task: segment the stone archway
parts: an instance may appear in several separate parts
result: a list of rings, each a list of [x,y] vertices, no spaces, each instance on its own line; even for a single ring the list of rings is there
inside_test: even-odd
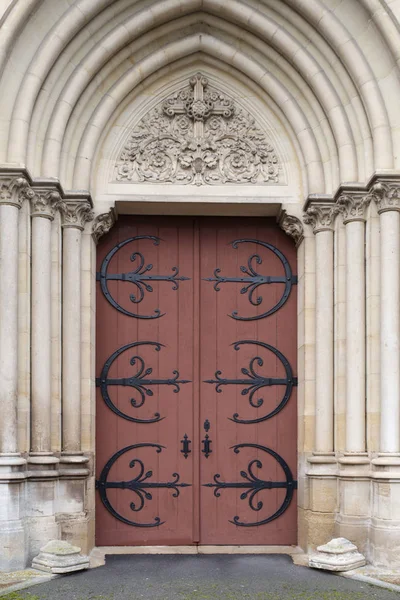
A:
[[[111,227],[117,214],[196,214],[196,209],[214,214],[274,216],[298,241],[299,281],[299,544],[307,551],[337,532],[354,540],[375,564],[398,563],[398,456],[400,450],[398,314],[399,224],[398,48],[399,44],[397,3],[363,0],[347,3],[296,0],[252,2],[207,0],[130,2],[126,0],[83,0],[52,2],[48,0],[15,0],[1,16],[1,86],[8,92],[1,97],[0,292],[0,398],[5,422],[0,432],[0,463],[7,517],[0,522],[0,540],[11,552],[2,559],[2,568],[21,567],[51,537],[63,536],[88,549],[93,546],[94,358],[94,242]],[[214,86],[253,115],[279,156],[286,178],[280,182],[252,181],[245,194],[243,184],[203,185],[184,192],[181,184],[158,193],[135,180],[128,190],[108,176],[123,145],[149,107],[178,90],[197,72],[204,72]],[[191,158],[201,172],[205,159]],[[300,217],[306,208],[304,239]]]

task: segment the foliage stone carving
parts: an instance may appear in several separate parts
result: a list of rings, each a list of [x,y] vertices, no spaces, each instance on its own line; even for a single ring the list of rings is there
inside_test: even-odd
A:
[[[116,163],[114,178],[118,181],[129,182],[170,183],[204,185],[233,184],[270,184],[279,183],[280,166],[278,157],[264,132],[257,125],[254,118],[240,107],[224,93],[212,87],[204,76],[199,73],[190,79],[189,85],[171,95],[148,113],[141,119],[125,145]]]

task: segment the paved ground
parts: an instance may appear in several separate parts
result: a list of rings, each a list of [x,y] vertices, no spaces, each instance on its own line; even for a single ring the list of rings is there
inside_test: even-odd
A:
[[[131,556],[108,556],[106,566],[56,579],[50,582],[32,587],[29,591],[22,591],[3,597],[9,600],[168,600],[359,600],[396,600],[400,594],[337,576],[293,565],[290,557],[274,555],[234,556],[221,555],[215,556]]]

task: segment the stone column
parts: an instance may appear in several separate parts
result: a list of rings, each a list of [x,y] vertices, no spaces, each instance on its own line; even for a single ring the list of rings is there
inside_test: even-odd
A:
[[[62,408],[62,451],[60,459],[60,472],[58,506],[60,528],[62,538],[86,550],[90,526],[86,506],[88,469],[86,464],[90,458],[83,453],[81,436],[82,412],[81,386],[82,376],[82,304],[81,300],[82,280],[82,232],[87,222],[92,220],[91,203],[86,196],[76,194],[73,199],[67,199],[60,203],[62,234]]]
[[[334,320],[333,307],[334,296],[333,289],[334,254],[333,250],[334,236],[334,221],[337,210],[332,204],[309,206],[303,221],[312,226],[315,237],[316,275],[316,296],[315,300],[316,320],[316,342],[315,373],[316,387],[315,396],[316,400],[315,415],[315,454],[323,457],[334,456],[334,429],[333,422],[334,416],[333,393],[333,359],[334,355],[333,336],[333,324]]]
[[[14,178],[6,177],[0,179],[0,324],[0,405],[1,409],[0,442],[0,456],[19,456],[18,450],[17,417],[17,397],[18,375],[17,369],[18,349],[18,235],[18,229],[19,209],[21,208],[24,195],[28,189],[28,181],[22,177]]]
[[[34,186],[31,201],[31,215],[32,219],[31,240],[32,261],[31,270],[31,448],[28,460],[30,475],[28,486],[29,500],[26,514],[29,524],[29,557],[35,556],[47,541],[59,538],[59,526],[56,520],[56,508],[55,504],[57,469],[59,460],[51,451],[52,368],[51,349],[51,231],[56,203],[60,201],[60,195],[54,188],[54,183],[46,184],[42,181],[40,186]]]
[[[25,468],[26,462],[19,453],[17,423],[18,355],[18,231],[19,211],[29,189],[28,181],[21,172],[0,174],[0,408],[1,412],[0,427],[0,570],[9,570],[25,568],[26,556],[24,525],[24,489],[23,485],[26,474]]]
[[[346,235],[346,451],[339,461],[340,468],[339,477],[340,505],[337,520],[339,534],[352,540],[363,552],[367,546],[370,508],[370,483],[369,476],[370,462],[366,452],[366,349],[365,345],[366,331],[365,305],[366,301],[365,274],[365,231],[366,211],[369,201],[366,189],[347,189],[338,198],[337,203],[343,215]]]
[[[51,223],[54,217],[54,206],[60,199],[59,193],[45,188],[34,189],[35,193],[31,201],[32,209],[31,213],[32,221],[32,261],[31,282],[32,338],[31,365],[32,373],[31,396],[31,445],[30,462],[46,464],[56,461],[51,452],[51,283]],[[50,461],[44,457],[52,457]]]
[[[63,292],[62,297],[63,305],[62,326],[63,348],[62,358],[63,378],[62,386],[63,406],[62,443],[64,462],[70,457],[73,463],[80,462],[81,448],[81,236],[86,222],[92,220],[93,216],[90,203],[86,200],[67,200],[59,204],[62,216],[63,242]]]
[[[359,190],[340,195],[337,201],[343,215],[343,222],[346,227],[346,452],[356,454],[365,454],[365,421],[366,417],[365,386],[366,365],[365,344],[366,327],[365,306],[365,212],[369,199],[365,190]]]
[[[378,564],[398,568],[400,563],[397,550],[400,544],[400,308],[400,178],[378,178],[371,189],[371,197],[376,203],[380,220],[380,326],[381,394],[380,449],[379,456],[372,460],[373,499],[371,541],[371,558]]]
[[[315,406],[314,449],[313,455],[308,457],[309,467],[308,473],[310,485],[310,505],[314,534],[310,542],[317,545],[333,535],[334,517],[336,506],[336,470],[337,466],[334,451],[334,316],[333,308],[334,300],[334,224],[337,208],[332,202],[324,201],[309,203],[304,219],[305,223],[312,226],[315,238]]]

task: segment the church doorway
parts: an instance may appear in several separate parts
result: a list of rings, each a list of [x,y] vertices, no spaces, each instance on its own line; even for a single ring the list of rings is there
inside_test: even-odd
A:
[[[297,435],[296,251],[291,239],[269,218],[155,217],[124,216],[99,243],[97,263],[96,448],[96,545],[288,545],[297,543]]]

